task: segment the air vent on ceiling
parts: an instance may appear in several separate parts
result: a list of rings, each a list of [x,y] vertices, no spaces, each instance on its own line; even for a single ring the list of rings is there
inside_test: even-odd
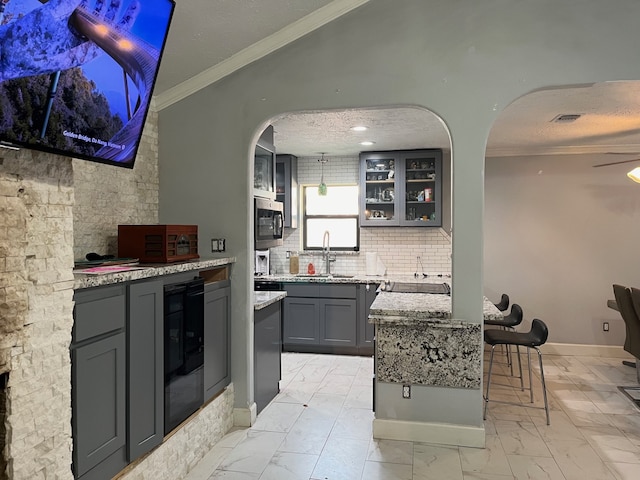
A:
[[[576,120],[581,117],[581,114],[560,114],[553,119],[552,122],[561,123],[567,123],[572,122]]]

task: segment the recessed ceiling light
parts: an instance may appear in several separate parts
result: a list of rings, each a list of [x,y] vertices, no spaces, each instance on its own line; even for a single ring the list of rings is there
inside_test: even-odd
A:
[[[365,131],[369,128],[365,126],[355,126],[351,128],[351,130],[356,131]]]
[[[367,141],[360,142],[360,145],[365,146],[370,146],[374,144],[376,142],[368,141]]]

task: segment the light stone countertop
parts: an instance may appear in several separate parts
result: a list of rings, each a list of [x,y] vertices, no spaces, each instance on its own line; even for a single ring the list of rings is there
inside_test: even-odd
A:
[[[254,310],[260,310],[265,308],[272,304],[284,299],[288,294],[284,291],[254,291]]]
[[[337,274],[328,277],[323,274],[308,275],[304,274],[272,274],[268,275],[254,276],[254,281],[262,281],[290,283],[344,283],[381,284],[385,282],[414,283],[451,283],[451,275],[441,275],[443,276],[432,275],[416,278],[412,275],[388,275],[384,276],[362,275],[352,275]]]
[[[383,292],[379,292],[371,306],[369,321],[376,324],[376,383],[410,384],[473,389],[480,389],[482,377],[481,365],[482,351],[482,322],[452,319],[451,296],[443,294]],[[502,314],[490,300],[483,298],[484,319],[500,318]]]
[[[236,257],[222,257],[224,258],[206,259],[202,259],[184,262],[165,264],[157,264],[151,265],[147,264],[134,266],[136,269],[124,272],[100,274],[83,274],[81,270],[74,270],[74,289],[77,290],[87,288],[120,283],[159,276],[205,269],[231,264],[236,262]]]
[[[451,327],[457,324],[461,325],[466,322],[452,319],[451,296],[442,294],[406,293],[380,292],[371,306],[369,318],[371,323],[381,324],[412,325],[427,322],[431,324]],[[483,308],[484,320],[494,320],[502,318],[502,314],[489,299],[484,298]]]

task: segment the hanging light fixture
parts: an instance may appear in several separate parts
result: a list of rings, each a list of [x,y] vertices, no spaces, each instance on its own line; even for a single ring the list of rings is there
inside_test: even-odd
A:
[[[325,184],[323,175],[324,171],[324,165],[328,160],[324,158],[324,153],[323,151],[321,158],[317,160],[321,163],[321,180],[319,185],[318,186],[318,195],[321,196],[326,196],[327,194],[327,185]]]

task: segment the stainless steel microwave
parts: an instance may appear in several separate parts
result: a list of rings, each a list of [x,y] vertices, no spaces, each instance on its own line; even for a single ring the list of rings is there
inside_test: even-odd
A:
[[[264,249],[283,245],[283,232],[284,228],[283,207],[283,203],[266,198],[256,197],[254,199],[255,223],[254,227],[255,235],[255,249]]]

